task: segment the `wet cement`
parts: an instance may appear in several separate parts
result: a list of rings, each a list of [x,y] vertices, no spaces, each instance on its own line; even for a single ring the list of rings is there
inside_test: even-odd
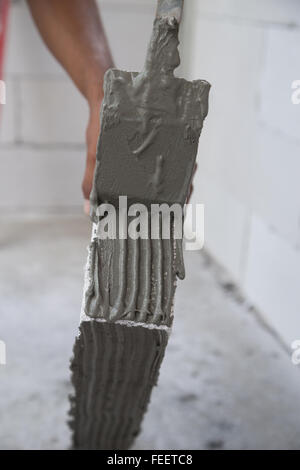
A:
[[[176,277],[184,278],[184,270],[181,240],[175,240],[171,232],[171,239],[164,239],[160,237],[156,239],[124,239],[102,240],[97,238],[97,229],[88,250],[88,255],[85,290],[82,315],[91,318],[100,318],[110,321],[123,320],[149,324],[171,326],[173,319],[173,302],[176,286]],[[151,223],[149,219],[149,232],[151,232]],[[161,232],[161,219],[160,221],[160,234]]]
[[[232,286],[232,279],[202,253],[186,252],[185,256],[186,266],[186,281],[178,283],[176,294],[175,315],[172,331],[160,370],[158,385],[151,395],[151,402],[142,424],[142,431],[133,444],[133,449],[200,449],[215,448],[244,450],[249,449],[299,449],[300,435],[300,417],[297,408],[300,390],[300,369],[291,363],[292,349],[288,355],[260,322],[246,301],[242,301]],[[66,449],[70,447],[70,431],[66,425],[66,417],[69,406],[67,398],[71,392],[68,365],[78,321],[76,311],[81,300],[82,288],[82,264],[90,229],[83,216],[45,215],[30,217],[23,214],[9,215],[1,217],[1,247],[0,294],[1,301],[0,338],[7,344],[7,366],[0,366],[1,397],[0,404],[0,448],[8,450],[19,449]]]
[[[77,400],[73,399],[73,405],[71,411],[71,427],[73,431],[73,441],[76,449],[126,449],[130,447],[140,430],[141,422],[148,405],[152,388],[157,382],[160,367],[168,340],[168,335],[166,331],[155,329],[150,330],[140,326],[134,326],[130,327],[114,323],[90,321],[81,323],[80,334],[76,341],[74,348],[74,357],[71,367],[73,374],[73,383],[76,393]]]
[[[118,212],[119,195],[127,195],[128,204],[141,203],[150,208],[151,204],[184,204],[190,187],[202,124],[208,112],[209,83],[201,80],[191,82],[174,77],[174,69],[179,65],[178,40],[178,21],[175,17],[159,16],[155,21],[144,69],[140,74],[110,69],[105,75],[104,96],[101,113],[101,128],[91,200],[91,217],[95,225],[87,263],[80,335],[75,344],[72,365],[72,379],[75,390],[71,408],[74,449],[127,449],[137,434],[159,372],[173,318],[173,303],[177,277],[184,278],[182,239],[175,240],[171,229],[171,238],[162,239],[160,226],[158,239],[151,239],[151,222],[148,228],[148,239],[100,239],[96,233],[100,221],[96,210],[101,203],[111,203]],[[176,6],[181,2],[176,1],[172,3]]]

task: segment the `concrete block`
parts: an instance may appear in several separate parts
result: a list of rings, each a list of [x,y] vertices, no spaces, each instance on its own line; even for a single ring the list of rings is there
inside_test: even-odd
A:
[[[251,180],[253,183],[252,199],[251,206],[256,213],[282,237],[289,243],[294,246],[299,243],[300,225],[299,227],[300,213],[300,188],[299,184],[300,164],[300,141],[298,142],[281,133],[275,131],[266,126],[260,126],[257,132],[258,138],[257,150],[253,155],[252,159],[253,167]]]
[[[293,82],[300,79],[298,51],[296,46],[300,40],[300,34],[299,30],[290,30],[272,29],[267,32],[267,45],[262,77],[260,97],[261,105],[260,119],[269,126],[285,134],[298,140],[300,139],[299,131],[300,125],[300,104],[293,104],[291,98],[293,91],[291,87]]]
[[[204,218],[204,233],[205,239],[204,246],[230,273],[236,281],[240,282],[240,274],[244,245],[244,239],[247,220],[247,208],[244,206],[228,192],[206,174],[198,172],[194,185],[194,194],[191,202],[196,203],[204,203],[205,207]]]
[[[43,80],[33,79],[25,79],[20,81],[21,99],[21,141],[26,142],[44,144],[70,143],[75,144],[85,142],[85,133],[88,122],[88,107],[86,102],[75,87],[70,80],[58,79],[47,79]]]
[[[298,0],[253,0],[250,2],[246,0],[189,0],[186,4],[185,8],[193,8],[195,14],[204,15],[219,20],[221,19],[229,21],[243,21],[252,22],[258,26],[261,26],[265,23],[273,24],[279,26],[299,25],[300,11],[300,6]]]
[[[266,225],[264,221],[255,216],[252,221],[249,245],[248,259],[245,277],[244,289],[246,293],[263,314],[268,323],[276,329],[284,340],[289,344],[296,339],[300,339],[300,292],[299,288],[300,270],[300,251],[293,248]]]

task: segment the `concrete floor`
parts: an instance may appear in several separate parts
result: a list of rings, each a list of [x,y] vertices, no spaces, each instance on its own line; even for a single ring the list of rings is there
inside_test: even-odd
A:
[[[300,449],[300,419],[298,403],[300,394],[300,369],[292,365],[289,355],[240,297],[224,273],[204,255],[186,253],[187,279],[179,284],[176,300],[174,329],[162,368],[158,387],[154,391],[150,408],[143,425],[143,431],[136,442],[134,449]],[[7,366],[0,366],[0,449],[68,449],[70,439],[66,418],[70,388],[68,365],[78,321],[81,299],[86,247],[89,237],[89,225],[86,219],[79,217],[48,216],[43,218],[0,218],[0,339],[7,343]]]

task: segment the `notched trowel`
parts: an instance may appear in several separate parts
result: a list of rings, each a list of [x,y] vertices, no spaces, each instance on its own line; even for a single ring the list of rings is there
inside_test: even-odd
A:
[[[94,224],[87,264],[81,317],[80,334],[76,340],[71,368],[75,394],[71,399],[71,420],[74,447],[84,449],[127,449],[140,429],[141,421],[148,404],[153,385],[157,382],[160,365],[163,358],[173,319],[173,303],[177,277],[184,278],[182,241],[174,238],[174,219],[170,218],[170,238],[162,237],[162,216],[159,220],[159,237],[151,238],[151,218],[148,227],[149,237],[134,239],[118,236],[114,239],[101,239],[98,235],[99,216],[97,210],[101,203],[111,203],[119,214],[119,196],[127,196],[127,204],[142,203],[148,208],[153,204],[184,205],[190,187],[202,125],[208,111],[208,96],[210,85],[204,79],[191,82],[174,77],[174,69],[179,65],[178,32],[184,0],[160,0],[143,71],[139,73],[109,69],[105,75],[104,96],[101,113],[101,125],[91,203],[91,216]]]

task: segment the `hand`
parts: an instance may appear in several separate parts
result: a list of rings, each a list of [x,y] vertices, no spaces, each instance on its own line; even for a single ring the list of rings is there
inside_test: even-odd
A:
[[[89,199],[91,190],[92,189],[93,179],[96,162],[96,158],[97,144],[100,131],[100,116],[101,100],[98,100],[90,106],[90,113],[89,120],[86,132],[86,139],[87,151],[86,164],[84,176],[82,184],[82,188],[84,199],[84,210],[85,214],[89,215],[90,211],[90,203]]]

